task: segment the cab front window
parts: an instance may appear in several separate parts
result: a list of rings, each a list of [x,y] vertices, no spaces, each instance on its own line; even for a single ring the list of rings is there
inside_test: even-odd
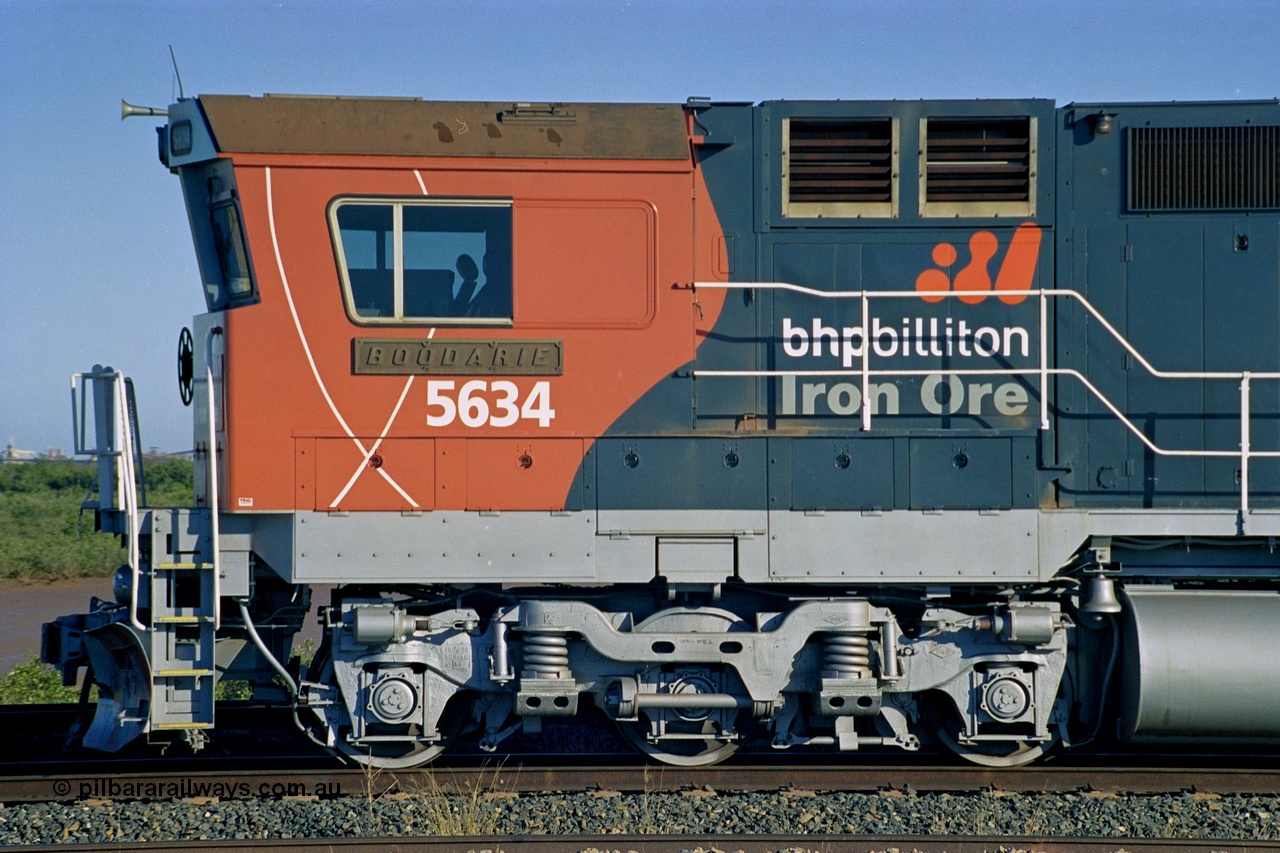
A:
[[[255,295],[239,212],[233,201],[213,206],[210,211],[214,243],[227,299],[232,305],[251,300]]]

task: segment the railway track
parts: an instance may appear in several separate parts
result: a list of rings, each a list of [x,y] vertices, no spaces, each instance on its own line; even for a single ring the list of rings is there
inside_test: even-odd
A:
[[[22,739],[0,739],[0,777],[102,775],[143,768],[156,774],[198,772],[202,766],[251,770],[266,762],[301,772],[339,770],[339,764],[294,728],[287,708],[252,702],[219,702],[217,735],[197,754],[178,743],[168,750],[143,745],[115,755],[67,748],[67,736],[79,712],[74,705],[0,705],[0,727],[7,732],[23,732]],[[1034,778],[1034,774],[1119,766],[1118,772],[1152,780],[1205,770],[1225,774],[1250,772],[1266,766],[1280,767],[1280,749],[1264,747],[1222,747],[1211,752],[1174,746],[1169,748],[1094,752],[1078,750],[1035,765],[1003,771],[959,763],[950,752],[871,752],[835,759],[794,750],[786,753],[750,746],[722,765],[693,769],[693,773],[737,775],[741,770],[783,763],[795,766],[795,772],[815,772],[835,786],[840,778],[863,779],[867,775],[940,771],[950,762],[958,775]],[[679,777],[680,768],[647,763],[606,724],[576,728],[561,726],[564,732],[541,739],[517,735],[506,742],[502,764],[518,763],[531,767],[547,763],[553,755],[585,772],[591,769],[583,764],[605,764],[624,773],[629,770]],[[496,764],[493,754],[480,750],[474,741],[462,740],[432,764],[431,769],[453,773]],[[554,721],[543,728],[549,733],[558,729]],[[894,787],[895,783],[876,783],[871,787]]]
[[[954,793],[965,792],[1135,794],[1280,795],[1280,769],[1107,767],[1050,766],[1003,770],[978,767],[933,766],[771,765],[727,764],[693,769],[650,766],[457,765],[391,773],[334,767],[299,770],[230,769],[224,766],[138,772],[119,768],[107,773],[99,771],[0,777],[0,803],[61,802],[95,800],[299,797],[377,796],[400,792],[482,793],[494,795],[538,794],[546,792],[645,793],[687,791],[718,792],[807,791],[873,793],[879,791]]]
[[[1278,851],[1271,815],[1280,813],[1280,771],[1201,768],[1103,768],[1052,766],[1003,771],[974,767],[727,764],[694,770],[655,766],[555,766],[543,764],[462,765],[391,774],[348,769],[269,771],[208,767],[101,775],[30,775],[0,778],[0,838],[17,843],[76,841],[78,850],[165,850],[174,843],[118,843],[130,839],[182,839],[184,848],[199,850],[486,851],[506,853],[559,853],[563,851],[722,851],[726,853],[882,851],[1032,851],[1039,853],[1090,851]],[[265,844],[263,840],[291,835],[318,839]],[[245,841],[187,841],[205,833]],[[104,826],[111,826],[111,848],[98,846]],[[475,825],[489,834],[461,836],[462,828]],[[1097,834],[1090,838],[1069,837],[1083,831]]]
[[[639,763],[638,757],[596,756],[594,762],[558,765],[546,756],[518,755],[496,764],[492,758],[447,755],[425,770],[390,773],[335,767],[332,760],[314,755],[266,758],[220,757],[207,751],[199,758],[28,764],[20,774],[0,764],[0,816],[56,814],[66,827],[86,817],[136,820],[149,809],[163,822],[185,812],[186,828],[173,834],[194,850],[492,851],[506,853],[711,850],[748,853],[785,850],[858,851],[1063,851],[1280,851],[1267,811],[1280,814],[1280,763],[1267,756],[1128,755],[1125,767],[1107,766],[1116,756],[1088,756],[1011,770],[931,764],[918,756],[905,764],[870,755],[839,764],[794,755],[740,756],[719,766],[689,769]],[[379,823],[378,802],[396,809],[448,796],[479,803],[480,811],[507,816],[491,825],[502,831],[546,834],[416,839],[436,831],[422,824]],[[322,839],[264,845],[278,830],[243,842],[186,842],[206,811],[241,821],[246,813],[288,828],[296,806],[331,815],[355,809],[366,822],[334,832],[314,821],[289,831]],[[812,803],[834,802],[810,835],[754,835],[793,829],[786,817],[754,825],[743,799],[759,803]],[[1128,818],[1162,797],[1188,809],[1181,825],[1167,829],[1169,835],[1219,834],[1218,839],[1130,838],[1165,833],[1159,823],[1141,825]],[[1070,818],[1036,825],[1023,819],[1049,800],[1075,800],[1064,812],[1103,818],[1095,838],[1066,838],[1080,826]],[[637,809],[650,806],[663,816],[650,824],[650,832],[737,830],[735,835],[611,834],[634,826]],[[590,824],[538,819],[548,809],[614,814]],[[233,708],[222,720],[262,723],[261,708]],[[119,844],[114,838],[111,850],[163,850],[173,842]],[[1219,802],[1234,822],[1201,828]],[[69,718],[63,708],[43,717],[45,727],[56,732]],[[1002,824],[963,823],[984,810],[1005,816]],[[728,823],[693,819],[721,809],[739,815]],[[851,801],[860,814],[855,821],[829,820]],[[938,811],[944,818],[922,819],[911,813],[917,803]],[[62,836],[83,850],[108,849],[83,842],[97,839]],[[25,836],[25,843],[60,840],[43,833]],[[953,827],[966,834],[945,837],[924,834]],[[371,833],[397,835],[393,840],[362,837]],[[1044,835],[1016,837],[1022,830],[1043,831]],[[1010,835],[978,834],[997,827]],[[545,806],[559,797],[570,805]],[[669,815],[687,813],[688,823]]]
[[[315,853],[319,851],[341,851],[345,853],[503,853],[582,853],[586,851],[633,851],[637,853],[671,853],[675,851],[712,850],[728,853],[774,853],[785,850],[831,853],[881,853],[906,849],[918,853],[990,853],[994,851],[1041,853],[1134,853],[1145,850],[1166,853],[1272,853],[1280,850],[1280,842],[1155,839],[1125,839],[1016,837],[781,835],[604,835],[567,837],[489,836],[434,838],[362,838],[273,841],[193,841],[182,844],[186,851],[217,851],[266,850],[275,853]],[[110,851],[114,853],[171,849],[166,843],[126,843],[106,845],[76,845],[78,851]],[[54,844],[27,848],[34,851],[55,849]]]
[[[941,765],[937,756],[862,755],[839,763],[800,754],[742,754],[720,765],[690,769],[648,764],[620,744],[616,755],[606,746],[591,749],[594,756],[566,755],[566,764],[557,764],[538,746],[497,761],[487,754],[452,751],[422,770],[375,773],[338,765],[296,732],[279,709],[249,703],[219,705],[220,738],[198,755],[172,755],[162,758],[154,751],[107,758],[66,751],[61,746],[75,716],[75,706],[0,706],[0,719],[6,731],[26,733],[22,741],[10,741],[0,753],[0,803],[41,802],[126,798],[157,792],[196,797],[211,780],[222,784],[218,796],[230,799],[319,793],[323,796],[382,794],[399,790],[483,791],[511,794],[569,791],[655,792],[697,788],[721,791],[804,790],[866,792],[890,790],[928,792],[1074,792],[1280,794],[1280,755],[1249,753],[1206,755],[1184,752],[1113,755],[1073,755],[1054,762],[1006,770],[967,765]],[[246,750],[270,746],[254,754]]]

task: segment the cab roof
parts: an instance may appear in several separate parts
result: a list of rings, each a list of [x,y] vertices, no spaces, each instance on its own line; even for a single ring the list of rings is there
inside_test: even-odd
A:
[[[201,95],[198,100],[220,152],[417,156],[577,158],[664,160],[689,160],[690,152],[683,106],[675,104],[588,104],[426,101],[419,99],[269,95],[261,97],[217,95]]]

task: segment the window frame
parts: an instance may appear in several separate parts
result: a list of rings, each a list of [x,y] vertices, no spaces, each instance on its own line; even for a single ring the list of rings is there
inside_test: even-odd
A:
[[[514,280],[513,261],[514,199],[499,197],[461,197],[342,195],[332,199],[328,205],[327,218],[344,307],[349,320],[355,324],[365,326],[472,326],[511,327],[514,322]],[[507,242],[509,255],[505,266],[511,273],[507,283],[508,315],[504,317],[404,316],[405,259],[404,254],[404,210],[408,207],[462,208],[475,209],[482,208],[507,210],[511,230]],[[366,316],[357,312],[345,250],[338,221],[338,210],[345,205],[360,205],[390,207],[392,219],[392,270],[393,312],[391,316]]]
[[[213,253],[218,266],[219,280],[218,294],[209,299],[211,310],[236,307],[258,302],[258,287],[245,233],[244,217],[238,200],[233,193],[215,195],[208,207],[209,223]],[[229,275],[229,259],[224,250],[231,250],[238,265],[242,262],[244,277],[248,282],[248,290],[233,292]],[[224,211],[230,211],[233,221],[228,221],[230,245],[222,246],[219,237],[218,215]]]

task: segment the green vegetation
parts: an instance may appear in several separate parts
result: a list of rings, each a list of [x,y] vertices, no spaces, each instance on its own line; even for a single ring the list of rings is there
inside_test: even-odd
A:
[[[0,676],[0,705],[79,703],[80,686],[64,686],[61,681],[61,674],[52,666],[42,662],[34,654],[28,661],[19,664],[6,675]],[[246,681],[221,680],[215,687],[215,696],[217,700],[248,699],[252,697],[252,685]],[[90,702],[97,702],[97,686],[91,688]],[[86,674],[82,670],[81,679]]]
[[[0,678],[0,705],[19,704],[78,703],[80,690],[77,686],[62,686],[60,674],[53,667],[43,663],[35,655],[26,662],[19,664],[8,674]]]
[[[116,537],[94,532],[92,512],[79,513],[80,505],[94,488],[97,466],[58,461],[0,465],[0,578],[53,580],[61,578],[110,576],[126,557]],[[146,461],[147,503],[152,506],[186,506],[192,504],[192,464],[189,460],[173,458]]]
[[[62,685],[60,673],[52,666],[41,662],[35,654],[28,661],[18,664],[9,674],[0,676],[0,705],[74,703],[79,701],[80,687]],[[214,687],[216,700],[246,700],[252,698],[252,684],[247,681],[223,679]],[[314,639],[308,638],[293,648],[291,664],[295,672],[310,665],[316,651]],[[89,701],[97,702],[97,687],[92,687]],[[277,675],[275,680],[283,686]]]

